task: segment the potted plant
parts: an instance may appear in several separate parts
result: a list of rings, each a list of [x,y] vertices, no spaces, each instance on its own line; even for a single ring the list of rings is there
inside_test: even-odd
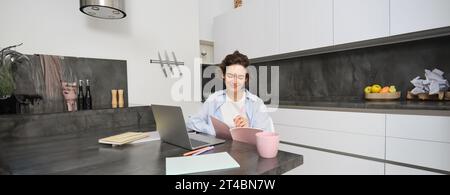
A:
[[[7,64],[2,64],[0,67],[0,99],[5,99],[10,98],[14,91],[15,87],[14,81],[11,69],[11,64],[9,63],[5,63]]]
[[[9,59],[5,54],[5,50],[0,51],[0,114],[9,114],[14,112],[15,108],[15,103],[13,95],[15,88],[15,84],[13,75],[12,70],[12,66],[13,60]]]

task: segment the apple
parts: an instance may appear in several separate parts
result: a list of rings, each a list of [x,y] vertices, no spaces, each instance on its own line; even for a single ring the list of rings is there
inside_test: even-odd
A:
[[[376,84],[371,87],[371,92],[374,93],[379,93],[381,91],[382,87],[380,85]]]
[[[369,86],[365,88],[364,91],[366,94],[370,94],[372,92],[372,88],[373,87]]]
[[[389,88],[389,92],[392,93],[396,93],[397,91],[395,86],[390,86]]]

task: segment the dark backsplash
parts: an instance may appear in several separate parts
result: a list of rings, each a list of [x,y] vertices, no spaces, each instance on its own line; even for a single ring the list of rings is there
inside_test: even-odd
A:
[[[280,101],[323,100],[359,100],[363,98],[363,90],[365,86],[376,83],[382,85],[394,85],[405,94],[409,90],[413,88],[409,81],[418,76],[424,77],[424,69],[431,69],[438,68],[445,72],[446,79],[450,77],[450,37],[417,41],[399,44],[381,46],[340,52],[273,62],[257,65],[275,65],[280,66],[280,87]]]
[[[124,89],[124,99],[125,107],[128,107],[127,72],[127,62],[123,60],[97,59],[72,57],[54,56],[60,62],[62,70],[61,73],[61,79],[68,82],[76,82],[78,84],[78,80],[90,80],[93,109],[100,109],[111,108],[111,89]],[[44,73],[44,69],[41,63],[41,55],[27,55],[31,63],[24,60],[13,66],[13,72],[15,77],[16,89],[14,93],[16,97],[10,98],[12,101],[17,99],[16,106],[6,112],[1,111],[0,114],[35,114],[56,113],[67,112],[67,107],[63,98],[62,89],[57,92],[59,98],[53,99],[46,99],[44,93],[49,81]],[[18,104],[23,100],[32,97],[42,97],[36,103]],[[52,81],[51,86],[62,85],[58,82]],[[54,67],[52,63],[50,67]],[[78,93],[78,86],[76,92]]]
[[[337,52],[275,61],[252,64],[254,66],[279,66],[280,74],[280,103],[287,102],[312,101],[358,101],[363,99],[363,90],[365,86],[373,84],[379,84],[384,86],[393,85],[397,86],[398,90],[402,91],[402,98],[405,99],[406,92],[413,88],[409,81],[418,76],[424,77],[424,70],[437,68],[445,72],[445,77],[450,80],[450,36],[444,37],[394,44]],[[210,79],[203,79],[204,84]]]

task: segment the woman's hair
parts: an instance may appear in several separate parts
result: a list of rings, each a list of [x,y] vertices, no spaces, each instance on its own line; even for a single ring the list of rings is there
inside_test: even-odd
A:
[[[245,68],[247,68],[248,67],[250,63],[248,58],[246,55],[242,54],[238,51],[236,51],[232,54],[227,55],[220,65],[220,69],[221,69],[224,76],[225,76],[226,72],[226,68],[227,66],[236,65],[236,64],[241,65]],[[248,78],[248,74],[246,77]]]

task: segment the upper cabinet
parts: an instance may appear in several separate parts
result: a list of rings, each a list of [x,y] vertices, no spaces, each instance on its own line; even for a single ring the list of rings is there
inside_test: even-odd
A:
[[[244,40],[243,33],[244,32],[242,18],[243,14],[241,9],[236,9],[225,14],[215,17],[213,27],[214,49],[214,63],[220,63],[226,55],[231,53],[235,50],[242,48]]]
[[[389,18],[390,0],[334,0],[334,44],[340,44],[347,43],[371,39],[389,36],[390,34]]]
[[[215,62],[218,63],[228,54],[232,53],[234,50],[238,50],[242,53],[246,54],[249,58],[256,58],[275,54],[279,52],[279,0],[253,0],[244,2],[246,3],[241,7],[230,12],[215,18],[214,29],[213,31],[215,44]]]
[[[443,27],[450,26],[450,0],[390,0],[391,6],[391,35],[395,35],[431,29]]]
[[[333,0],[280,0],[280,53],[285,53],[333,45]]]
[[[243,52],[251,58],[255,58],[262,57],[275,54],[279,52],[279,29],[277,28],[279,25],[279,0],[248,0],[244,2],[242,9],[244,17],[240,19],[243,21],[243,35],[245,38],[243,46],[241,49]]]
[[[198,1],[199,7],[199,35],[200,40],[209,41],[213,41],[213,26],[214,20],[213,22],[214,17],[215,17],[230,11],[233,9],[233,2],[229,0],[200,0]]]
[[[450,26],[450,0],[245,0],[243,6],[215,18],[214,29],[215,55],[215,62],[217,63],[234,50],[239,50],[248,55],[249,58],[256,58],[329,46],[350,43],[418,31]]]

